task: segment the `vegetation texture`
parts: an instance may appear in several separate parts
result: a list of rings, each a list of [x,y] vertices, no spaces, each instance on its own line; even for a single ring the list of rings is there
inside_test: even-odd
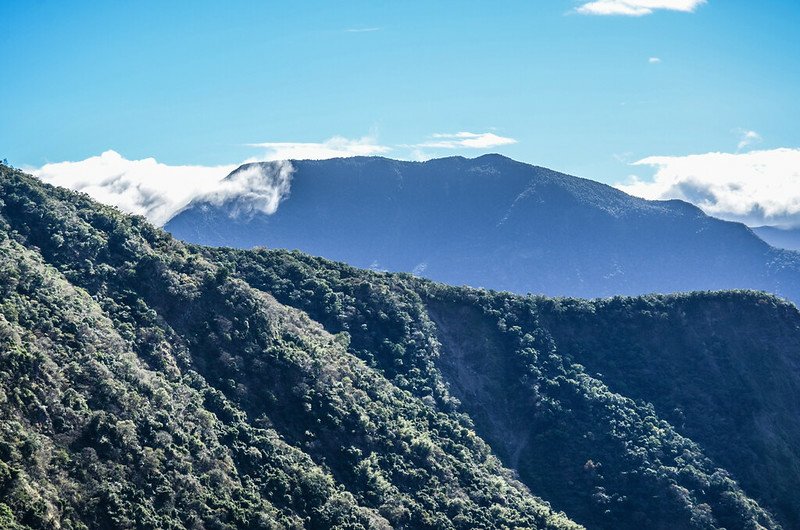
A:
[[[470,529],[474,528],[727,529],[793,528],[800,525],[799,469],[800,315],[794,306],[763,293],[733,292],[586,301],[532,297],[439,285],[410,275],[377,273],[288,251],[215,249],[185,245],[145,222],[0,165],[0,528],[320,528]]]

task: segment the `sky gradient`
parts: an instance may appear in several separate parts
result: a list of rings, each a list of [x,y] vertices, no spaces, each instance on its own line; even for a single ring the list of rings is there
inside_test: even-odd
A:
[[[800,147],[800,31],[800,4],[794,1],[680,0],[357,2],[197,2],[0,2],[0,67],[5,74],[0,85],[0,156],[21,167],[38,168],[49,162],[80,161],[113,149],[127,160],[155,159],[166,165],[226,166],[250,159],[302,157],[311,154],[374,154],[407,159],[500,152],[516,159],[605,182],[629,185],[650,181],[661,166],[635,163],[647,159],[717,153],[737,154]],[[781,164],[781,181],[791,186],[799,176]],[[661,198],[664,185],[640,192]]]

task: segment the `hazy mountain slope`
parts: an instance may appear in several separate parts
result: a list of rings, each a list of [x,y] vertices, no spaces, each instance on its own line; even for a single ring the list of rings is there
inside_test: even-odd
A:
[[[752,228],[755,233],[767,243],[774,247],[779,248],[796,251],[800,251],[800,228],[783,228],[772,226],[761,226]]]
[[[565,310],[556,323],[553,306],[595,307],[590,302],[561,301],[452,288],[402,275],[386,275],[285,251],[240,251],[186,246],[138,219],[0,167],[0,523],[39,527],[567,528],[576,526],[568,517],[591,528],[779,528],[770,512],[789,522],[791,513],[778,501],[797,489],[791,475],[767,492],[761,489],[776,471],[764,455],[763,470],[742,491],[734,457],[728,468],[640,387],[622,390],[616,378],[579,365],[575,351],[591,311]],[[684,390],[670,400],[704,395],[709,401],[727,399],[745,375],[757,387],[788,377],[778,398],[771,391],[756,396],[759,407],[797,400],[794,371],[798,315],[771,297],[737,293],[727,295],[734,302],[721,306],[703,294],[686,297],[710,314],[728,313],[739,318],[688,335],[690,347],[717,335],[737,345],[743,331],[772,317],[787,322],[761,337],[778,361],[757,369],[762,357],[741,356],[729,373],[711,383],[679,370],[685,359],[680,352],[666,346],[659,353]],[[619,341],[643,341],[657,315],[635,310],[618,316],[597,306],[599,326],[619,326],[628,334]],[[680,315],[685,311],[683,297],[630,300],[633,308],[662,304],[662,313]],[[713,410],[687,407],[685,416],[700,424],[707,414],[731,413],[725,406]],[[722,430],[715,452],[736,435],[711,415],[706,421]],[[775,409],[776,424],[794,410]],[[752,300],[764,300],[763,312],[752,311]],[[647,351],[640,351],[639,363],[649,363]],[[606,355],[614,355],[616,345],[604,345]],[[538,495],[568,515],[557,514]]]
[[[230,216],[241,209],[235,199],[222,204],[195,203],[171,220],[165,228],[181,239],[204,244],[247,248],[259,245],[300,250],[358,266],[413,272],[446,283],[555,295],[598,296],[711,289],[751,288],[765,290],[800,301],[800,259],[795,255],[771,248],[744,226],[707,217],[699,209],[680,201],[644,201],[599,183],[524,164],[496,155],[487,155],[472,160],[456,157],[423,162],[400,162],[377,157],[296,162],[290,195],[273,215]]]

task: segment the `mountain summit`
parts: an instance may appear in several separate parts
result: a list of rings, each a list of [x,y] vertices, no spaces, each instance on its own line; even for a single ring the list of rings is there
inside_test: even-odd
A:
[[[709,217],[696,207],[682,201],[647,201],[600,183],[511,160],[499,155],[487,155],[472,159],[456,157],[419,162],[408,162],[372,157],[291,162],[294,168],[290,192],[272,215],[251,209],[245,196],[220,202],[197,201],[167,223],[166,229],[182,240],[214,246],[290,248],[368,268],[409,272],[451,284],[464,284],[516,292],[589,297],[656,292],[745,288],[763,290],[800,302],[800,255],[770,247],[746,226]],[[245,165],[233,174],[250,169],[258,165]],[[255,212],[240,216],[242,210]]]

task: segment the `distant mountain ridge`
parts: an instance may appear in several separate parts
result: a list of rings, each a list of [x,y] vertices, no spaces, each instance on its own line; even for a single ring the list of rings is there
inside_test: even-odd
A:
[[[773,226],[758,226],[751,229],[762,239],[773,247],[789,250],[800,251],[800,228],[784,228]]]
[[[199,201],[190,205],[167,224],[166,229],[182,240],[208,245],[247,248],[255,246],[296,249],[363,267],[411,272],[439,281],[527,293],[589,297],[658,292],[743,288],[763,290],[800,302],[800,255],[771,247],[745,226],[709,217],[698,208],[683,201],[650,201],[637,198],[604,184],[515,161],[499,155],[486,155],[473,159],[455,157],[410,163],[377,157],[362,157],[316,161],[295,161],[290,194],[273,215],[257,213],[251,217],[231,217],[237,206],[236,198],[220,204]]]

